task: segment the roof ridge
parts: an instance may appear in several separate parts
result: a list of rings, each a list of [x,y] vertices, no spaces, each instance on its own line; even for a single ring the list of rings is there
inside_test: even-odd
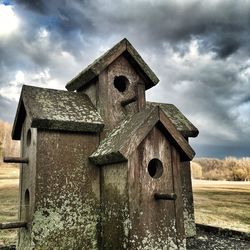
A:
[[[132,58],[127,60],[133,60],[133,64],[145,75],[146,79],[148,79],[146,85],[146,89],[150,88],[157,84],[159,80],[152,70],[150,68],[137,51],[128,40],[127,38],[123,38],[123,39],[95,60],[84,69],[76,76],[66,84],[66,89],[70,91],[77,90],[85,85],[91,81],[95,78],[116,59],[125,52]]]

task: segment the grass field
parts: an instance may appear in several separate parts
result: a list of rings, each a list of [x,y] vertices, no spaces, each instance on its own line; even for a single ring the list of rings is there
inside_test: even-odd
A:
[[[250,182],[242,182],[220,181],[213,181],[193,180],[194,203],[195,205],[195,218],[197,223],[210,225],[242,231],[250,233]]]
[[[222,227],[225,228],[229,228],[250,233],[250,182],[238,182],[216,181],[207,181],[193,180],[193,186],[195,206],[195,214],[196,222],[198,223]],[[18,201],[18,197],[19,169],[11,165],[0,166],[0,222],[17,221]],[[17,235],[17,230],[0,230],[0,246],[5,244],[6,245],[15,244]]]
[[[16,167],[12,165],[0,165],[0,222],[8,222],[17,220],[18,202],[18,195],[19,175],[19,169]],[[2,245],[6,245],[15,244],[17,236],[17,230],[0,230],[0,246]]]

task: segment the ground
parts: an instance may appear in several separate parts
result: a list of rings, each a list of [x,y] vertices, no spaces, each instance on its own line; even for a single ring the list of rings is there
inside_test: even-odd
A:
[[[250,248],[250,237],[243,233],[242,234],[242,235],[235,232],[225,230],[217,231],[211,230],[211,228],[203,228],[203,226],[197,226],[197,234],[195,237],[187,239],[187,250],[249,250]]]
[[[196,223],[211,225],[223,228],[228,228],[236,230],[250,233],[250,182],[214,181],[197,180],[193,180],[194,203],[195,205],[195,217]]]
[[[193,185],[195,205],[195,211],[196,223],[205,224],[227,228],[250,233],[250,182],[204,181],[193,180]],[[19,173],[18,168],[11,165],[0,166],[0,222],[17,221],[18,199],[18,183]],[[234,235],[229,237],[222,234],[218,234],[214,232],[210,233],[202,229],[198,229],[198,233],[196,237],[188,240],[188,250],[211,249],[223,249],[227,250],[234,249],[245,250],[250,249],[250,241],[247,241],[238,236]],[[0,230],[0,250],[2,245],[11,245],[15,244],[17,235],[16,230]]]

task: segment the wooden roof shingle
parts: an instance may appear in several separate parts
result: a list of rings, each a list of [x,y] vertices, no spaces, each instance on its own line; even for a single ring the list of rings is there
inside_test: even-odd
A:
[[[123,54],[138,72],[143,75],[146,81],[146,90],[156,85],[160,81],[157,77],[147,64],[128,40],[125,38],[122,40],[104,54],[98,58],[91,64],[70,81],[66,85],[66,89],[70,91],[78,90],[98,76],[102,71],[106,68],[116,59]]]
[[[16,140],[20,140],[22,124],[27,114],[31,122],[31,127],[59,130],[93,132],[100,132],[104,126],[103,120],[87,95],[83,93],[70,92],[66,91],[42,88],[24,85],[21,94],[15,119],[12,132],[12,138]]]

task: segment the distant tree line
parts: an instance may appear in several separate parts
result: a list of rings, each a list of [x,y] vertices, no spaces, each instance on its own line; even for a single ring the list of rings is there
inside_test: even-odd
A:
[[[240,181],[250,181],[250,158],[246,157],[240,158],[231,157],[227,157],[223,160],[212,158],[195,158],[191,164],[192,178],[196,179],[213,180],[217,180]]]
[[[12,125],[12,124],[5,122],[4,122],[0,120],[0,163],[2,162],[3,158],[4,155],[9,156],[19,156],[20,147],[18,141],[13,141],[11,137]]]

